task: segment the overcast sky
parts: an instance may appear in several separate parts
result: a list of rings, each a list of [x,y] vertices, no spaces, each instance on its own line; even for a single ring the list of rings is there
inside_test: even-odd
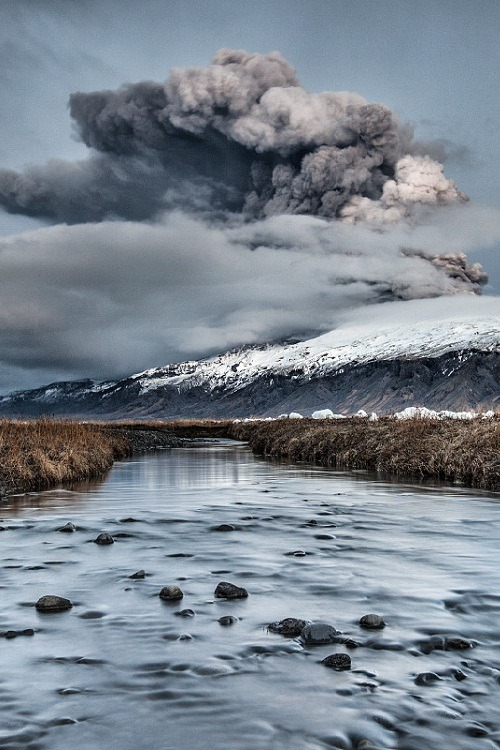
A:
[[[274,0],[0,0],[0,168],[22,172],[30,165],[45,165],[48,160],[87,160],[93,154],[81,140],[67,110],[70,93],[110,89],[145,80],[163,83],[172,68],[207,67],[217,49],[228,48],[265,53],[276,50],[294,67],[300,84],[310,92],[348,91],[390,109],[401,123],[413,125],[415,141],[432,142],[431,156],[443,155],[445,173],[470,199],[461,213],[456,205],[417,227],[411,238],[405,226],[390,227],[384,248],[380,233],[356,226],[350,236],[342,226],[332,240],[325,220],[299,216],[297,222],[280,224],[279,216],[246,226],[215,226],[213,216],[198,224],[195,216],[182,214],[184,196],[161,217],[123,212],[84,224],[63,211],[38,218],[0,211],[0,392],[46,383],[51,379],[114,376],[188,357],[196,357],[247,341],[322,330],[334,326],[336,311],[352,305],[376,302],[390,291],[400,298],[450,293],[446,283],[418,257],[400,263],[400,249],[410,244],[430,254],[465,252],[470,264],[480,262],[491,280],[482,293],[500,295],[500,155],[498,77],[500,66],[500,3],[496,0]],[[241,249],[258,247],[265,240],[258,264]],[[116,179],[127,182],[138,177],[126,164]],[[74,205],[79,203],[73,181],[67,190]],[[55,200],[66,201],[59,184]],[[145,191],[144,201],[158,199]]]

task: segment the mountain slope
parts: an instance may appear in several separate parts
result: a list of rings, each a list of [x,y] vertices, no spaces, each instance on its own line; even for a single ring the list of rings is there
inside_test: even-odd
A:
[[[220,356],[147,370],[121,380],[97,383],[89,380],[52,384],[43,388],[15,393],[0,399],[0,414],[7,416],[39,415],[44,414],[113,417],[223,417],[276,416],[283,412],[297,411],[307,414],[317,409],[329,408],[336,412],[352,413],[361,408],[385,413],[420,404],[437,409],[497,408],[500,404],[500,325],[496,316],[455,315],[437,320],[432,316],[417,322],[386,325],[368,319],[348,325],[307,341],[286,345],[273,344],[236,349]],[[399,310],[394,304],[389,312]]]

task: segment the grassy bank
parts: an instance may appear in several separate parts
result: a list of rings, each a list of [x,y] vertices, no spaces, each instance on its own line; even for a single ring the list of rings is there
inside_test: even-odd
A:
[[[69,483],[83,480],[100,475],[111,467],[114,460],[126,456],[130,451],[129,444],[123,435],[111,432],[101,426],[66,421],[41,419],[25,422],[6,420],[0,420],[0,495],[18,491],[25,491],[45,488],[62,483]]]
[[[360,417],[341,420],[288,420],[244,422],[201,420],[165,422],[80,423],[71,421],[41,419],[25,422],[0,419],[0,495],[46,488],[62,483],[71,483],[99,476],[109,469],[114,461],[137,452],[179,445],[178,439],[229,437],[247,441],[256,454],[293,463],[301,462],[339,469],[372,471],[399,478],[427,479],[498,491],[500,487],[500,419],[493,419],[468,421],[450,420],[437,421],[421,419],[399,420],[385,417],[374,423]]]
[[[255,453],[276,459],[314,464],[321,466],[342,469],[359,469],[378,472],[400,478],[430,479],[499,491],[500,487],[500,422],[499,418],[464,421],[451,419],[440,421],[421,419],[397,420],[389,417],[373,422],[358,417],[344,420],[282,420],[267,422],[236,423],[228,429],[231,436],[248,442]]]

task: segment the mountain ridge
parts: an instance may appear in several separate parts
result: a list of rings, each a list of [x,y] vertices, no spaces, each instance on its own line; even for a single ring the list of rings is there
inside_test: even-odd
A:
[[[326,407],[346,414],[362,409],[388,412],[415,405],[441,409],[496,408],[500,402],[500,325],[495,315],[455,316],[382,326],[373,319],[347,325],[307,340],[288,344],[257,344],[233,349],[221,355],[148,369],[116,381],[77,380],[53,383],[40,388],[16,392],[0,398],[0,414],[4,416],[31,416],[47,414],[66,416],[113,418],[126,417],[154,417],[158,418],[276,416],[283,412],[296,411],[308,413]]]

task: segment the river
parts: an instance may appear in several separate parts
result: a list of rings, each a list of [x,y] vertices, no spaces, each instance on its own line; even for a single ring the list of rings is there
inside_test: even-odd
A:
[[[496,495],[455,488],[392,483],[321,469],[274,464],[255,458],[244,444],[217,442],[142,457],[118,463],[103,481],[71,489],[60,489],[10,498],[0,503],[0,633],[33,629],[34,634],[0,639],[0,747],[57,750],[80,747],[90,750],[296,750],[394,748],[401,750],[480,750],[500,747],[500,501]],[[287,617],[328,623],[361,645],[354,649],[338,643],[313,646],[267,631],[267,624]],[[34,603],[46,593],[68,597],[73,609],[53,615],[37,612]],[[221,580],[247,588],[249,598],[231,601],[214,598],[214,589]],[[327,655],[340,652],[351,655],[351,670],[337,672],[320,663]],[[362,630],[358,619],[369,612],[382,615],[387,627],[377,631]],[[158,595],[163,586],[177,584],[185,594],[181,602],[164,602]],[[116,543],[103,547],[92,542],[101,531],[111,534]],[[230,626],[221,626],[218,619],[228,614],[236,618]],[[69,521],[77,527],[72,534],[57,531]],[[128,577],[142,568],[147,575],[141,580]],[[191,618],[175,614],[184,609],[194,610]],[[234,526],[231,531],[215,531],[219,524]]]

